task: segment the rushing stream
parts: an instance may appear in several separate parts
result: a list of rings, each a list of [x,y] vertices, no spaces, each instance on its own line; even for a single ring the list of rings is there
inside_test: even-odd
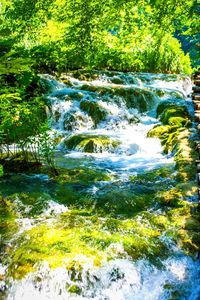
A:
[[[60,174],[56,179],[44,174],[8,174],[0,179],[0,188],[2,195],[7,197],[3,212],[5,220],[2,232],[0,278],[1,299],[14,300],[48,300],[72,299],[125,300],[200,300],[200,263],[184,249],[177,240],[183,220],[177,221],[179,210],[173,206],[171,210],[157,201],[159,195],[177,187],[174,153],[164,154],[160,139],[147,137],[148,132],[159,123],[156,112],[157,106],[163,102],[183,104],[191,111],[190,95],[192,86],[190,80],[187,76],[171,75],[140,74],[109,72],[77,72],[62,76],[60,82],[48,75],[41,75],[43,84],[47,90],[48,114],[52,130],[52,135],[56,142],[55,161]],[[187,202],[192,203],[196,198],[189,194],[182,209],[188,210]]]

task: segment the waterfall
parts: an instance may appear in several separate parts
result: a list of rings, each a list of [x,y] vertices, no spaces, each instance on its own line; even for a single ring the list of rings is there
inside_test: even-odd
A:
[[[52,138],[56,140],[55,163],[61,174],[56,179],[44,174],[12,174],[0,179],[0,185],[3,195],[7,197],[4,215],[8,216],[3,234],[7,244],[2,246],[2,258],[0,268],[0,289],[4,300],[59,300],[63,299],[78,300],[88,299],[103,300],[163,300],[180,299],[197,300],[200,296],[200,263],[181,248],[180,236],[185,234],[184,238],[191,248],[194,241],[190,241],[183,226],[187,220],[183,213],[190,213],[190,205],[194,200],[193,195],[181,196],[177,186],[177,172],[173,152],[164,153],[160,139],[148,136],[148,132],[162,121],[157,117],[160,105],[177,105],[185,108],[190,112],[192,84],[189,77],[182,75],[171,75],[142,73],[138,74],[106,71],[75,71],[68,74],[64,74],[57,80],[49,75],[41,75],[41,81],[47,92],[48,117],[52,132]],[[163,199],[168,191],[180,202],[177,206],[162,204]]]
[[[60,143],[59,148],[66,152],[66,157],[83,157],[89,154],[92,157],[102,158],[101,163],[102,161],[114,170],[120,168],[134,169],[141,168],[141,169],[155,167],[169,162],[170,158],[162,155],[163,150],[158,139],[154,138],[147,138],[147,132],[160,122],[156,119],[156,107],[162,101],[178,102],[186,98],[191,92],[192,83],[189,77],[179,75],[147,74],[143,73],[139,74],[114,72],[102,72],[80,72],[79,76],[75,73],[61,76],[62,84],[58,82],[56,87],[54,80],[54,88],[48,97],[50,113],[51,125],[62,142]],[[45,77],[45,79],[50,81],[49,86],[52,86],[52,78]]]

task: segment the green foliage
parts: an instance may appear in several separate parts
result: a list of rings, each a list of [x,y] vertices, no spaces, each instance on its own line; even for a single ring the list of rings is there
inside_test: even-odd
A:
[[[0,165],[0,177],[3,176],[3,167],[4,166]]]
[[[7,71],[2,69],[0,76],[2,84],[0,92],[0,104],[1,108],[0,115],[0,157],[2,164],[6,163],[6,158],[11,158],[15,160],[19,160],[24,161],[25,165],[29,162],[38,162],[41,160],[45,160],[50,164],[50,155],[52,147],[50,144],[51,140],[47,132],[48,129],[46,117],[45,104],[43,97],[41,97],[41,89],[39,81],[39,77],[35,75],[33,71],[31,71],[31,65],[23,66],[16,64],[15,66],[16,61],[10,60],[10,64],[11,68]]]
[[[36,1],[14,0],[8,5],[4,4],[3,9],[1,30],[4,35],[3,41],[5,49],[10,41],[18,55],[16,63],[20,62],[21,58],[31,59],[35,67],[42,71],[55,70],[59,72],[69,69],[85,68],[112,69],[126,71],[143,71],[175,73],[191,73],[190,62],[188,55],[184,55],[179,42],[173,35],[176,30],[181,30],[186,24],[189,28],[195,18],[191,13],[193,2],[189,0],[183,2],[177,1],[176,6],[172,0],[163,2],[153,1],[113,1],[105,0],[104,2],[84,0],[60,0],[46,1],[42,0]]]
[[[147,66],[145,68],[146,71],[151,70],[152,72],[173,73],[182,73],[189,74],[192,72],[191,68],[189,55],[184,55],[183,51],[182,51],[180,42],[175,38],[168,33],[163,35],[164,36],[157,35],[156,39],[151,43],[149,48],[147,47],[144,51],[143,57],[145,57]]]

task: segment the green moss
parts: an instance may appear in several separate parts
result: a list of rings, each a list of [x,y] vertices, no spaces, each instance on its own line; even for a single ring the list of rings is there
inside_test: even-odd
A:
[[[146,194],[142,193],[142,191],[141,190],[141,195],[137,195],[128,191],[127,192],[123,191],[112,190],[110,191],[104,192],[101,196],[100,194],[95,204],[95,210],[105,215],[105,214],[109,214],[112,216],[116,216],[118,215],[126,217],[129,216],[129,217],[134,215],[141,211],[142,211],[148,208],[152,203],[153,198],[151,193],[150,192]]]
[[[118,87],[116,86],[113,90],[114,94],[120,96],[124,98],[126,102],[126,105],[131,108],[137,108],[140,112],[144,112],[150,110],[153,106],[155,103],[155,94],[152,92],[147,90],[136,88],[126,88]]]
[[[54,145],[56,146],[60,144],[63,138],[63,134],[56,134],[55,136],[54,134],[53,141]]]
[[[15,251],[11,254],[11,262],[9,268],[9,274],[15,278],[21,278],[34,269],[39,262],[46,261],[49,263],[50,267],[55,268],[63,265],[71,272],[72,270],[75,274],[80,273],[83,265],[89,262],[97,266],[109,259],[116,257],[124,257],[127,253],[134,258],[147,257],[152,257],[157,254],[162,249],[167,251],[163,243],[157,239],[160,235],[160,229],[153,228],[144,220],[131,219],[127,220],[121,220],[106,218],[100,218],[83,214],[79,211],[70,211],[60,215],[55,223],[40,225],[24,232],[17,243],[18,247],[15,247]],[[113,245],[121,244],[124,250],[121,250]]]
[[[36,263],[46,260],[53,269],[64,264],[70,268],[74,260],[76,260],[76,255],[81,256],[84,252],[83,263],[88,261],[86,259],[90,259],[96,264],[101,257],[102,260],[102,255],[100,251],[90,247],[84,241],[82,237],[84,230],[83,228],[77,228],[73,227],[73,230],[63,223],[59,223],[53,226],[44,225],[38,226],[26,232],[21,238],[21,243],[20,247],[16,249],[12,256],[12,262],[9,271],[15,278],[21,276],[21,268],[23,267],[25,273],[22,275],[26,275],[29,270],[25,269],[27,265],[31,265],[33,269]]]
[[[179,167],[182,163],[178,162],[183,159],[188,162],[191,156],[191,148],[192,148],[189,144],[189,137],[190,131],[187,129],[191,127],[191,122],[189,114],[186,106],[182,106],[173,104],[169,102],[165,101],[158,106],[157,111],[158,115],[160,115],[160,119],[163,124],[161,125],[157,125],[152,129],[148,133],[148,137],[157,137],[161,139],[161,142],[164,147],[163,151],[167,154],[167,153],[172,152],[175,154],[175,159],[177,167],[180,169]]]
[[[17,231],[18,227],[17,222],[16,224],[16,219],[18,215],[16,211],[16,209],[15,204],[14,204],[9,200],[5,198],[0,195],[0,238],[1,236],[0,242],[0,246],[4,245],[11,236]]]
[[[123,85],[125,82],[125,77],[124,79],[118,76],[114,76],[114,77],[110,79],[111,82],[115,84],[118,84]]]
[[[176,104],[174,101],[175,100],[164,100],[160,102],[157,107],[156,111],[157,113],[157,117],[160,117],[165,110],[168,111],[166,110],[174,109],[174,108],[179,110],[179,107],[182,111],[183,109],[187,114],[187,109],[183,100],[176,100]]]
[[[169,125],[157,125],[151,129],[148,133],[147,136],[150,137],[157,137],[163,139],[167,136],[168,136],[168,135],[172,129],[171,128]]]
[[[56,220],[52,223],[44,222],[31,229],[24,232],[15,242],[15,249],[10,256],[9,275],[19,279],[35,269],[37,264],[43,261],[47,261],[51,268],[56,268],[60,266],[64,266],[69,270],[72,281],[75,282],[81,275],[83,265],[88,263],[99,266],[106,261],[117,257],[122,258],[128,255],[135,259],[147,257],[151,260],[156,261],[156,257],[168,255],[169,250],[163,239],[158,238],[166,233],[186,251],[196,252],[199,245],[200,241],[196,233],[200,220],[199,216],[191,218],[191,204],[183,200],[186,195],[185,188],[182,184],[180,189],[174,188],[170,190],[167,186],[163,192],[157,191],[155,195],[141,195],[140,199],[134,195],[127,197],[127,194],[120,198],[118,194],[112,192],[108,198],[102,197],[103,202],[99,208],[100,214],[93,213],[97,208],[86,210],[72,210],[58,215]],[[159,214],[152,212],[148,212],[148,207],[152,207],[152,204],[155,200],[160,202],[161,206],[166,207],[162,213],[159,209]],[[163,168],[163,170],[155,170],[153,173],[160,177],[167,175],[171,170]],[[76,287],[71,289],[73,285],[67,287],[71,293],[77,293]],[[103,208],[106,212],[103,219],[101,212]],[[195,194],[192,186],[191,186],[191,195]],[[135,214],[130,214],[132,207]],[[146,182],[151,178],[149,173]],[[144,178],[144,174],[140,175],[140,179]],[[107,215],[114,212],[113,217]]]
[[[102,74],[102,72],[101,71],[91,70],[87,70],[81,69],[79,70],[73,71],[72,73],[73,77],[79,79],[79,80],[83,80],[87,81],[94,80],[98,79]],[[106,71],[105,72],[106,74]]]
[[[168,123],[170,126],[177,127],[182,127],[186,126],[187,127],[191,125],[191,122],[187,119],[183,118],[185,117],[181,117],[173,116],[175,117],[171,117],[168,119]]]
[[[68,292],[73,293],[79,295],[81,294],[81,288],[80,287],[76,285],[73,285],[68,288]]]
[[[171,107],[172,105],[173,107],[173,103],[172,102],[168,100],[163,100],[165,101],[160,102],[157,107],[156,114],[157,112],[157,117],[158,117],[162,114],[164,110]]]
[[[164,109],[160,117],[161,122],[165,125],[171,124],[169,122],[169,121],[172,117],[175,118],[180,117],[184,119],[185,119],[185,121],[184,126],[189,120],[189,115],[186,107],[184,106],[171,105],[171,106]]]
[[[63,173],[56,177],[56,180],[60,183],[73,183],[90,184],[95,182],[104,181],[111,181],[114,177],[107,172],[106,171],[98,170],[99,169],[94,170],[89,168],[75,168],[73,169],[67,169],[63,170]]]
[[[85,90],[91,92],[98,92],[101,87],[93,85],[88,84],[84,84],[81,86],[81,90]],[[106,90],[109,90],[108,88],[106,89],[106,86],[105,88]]]
[[[17,210],[18,214],[19,214],[24,217],[35,217],[41,214],[48,206],[48,202],[51,198],[48,194],[37,192],[31,192],[27,193],[16,193],[6,198],[13,203],[15,203]]]
[[[174,151],[174,150],[177,145],[178,140],[179,128],[178,128],[174,126],[166,125],[158,125],[156,126],[148,132],[147,136],[150,137],[157,137],[161,139],[161,144],[164,146],[163,151],[163,152],[167,154],[170,150],[170,152]]]
[[[157,88],[157,89],[152,90],[156,93],[156,96],[157,94],[160,98],[165,96],[166,92],[164,90],[160,89]]]
[[[0,177],[3,176],[3,167],[4,166],[0,165]]]
[[[130,176],[129,179],[133,182],[137,184],[143,184],[148,185],[149,182],[150,184],[154,183],[154,188],[155,186],[157,181],[160,190],[160,182],[164,180],[162,179],[169,179],[166,181],[170,181],[174,180],[175,174],[174,176],[175,168],[174,170],[174,165],[168,165],[170,166],[154,169],[149,171],[145,171],[134,176]],[[163,181],[162,183],[164,185],[165,185]]]
[[[105,151],[114,152],[115,148],[119,146],[120,142],[116,140],[114,140],[106,136],[101,136],[82,134],[78,134],[80,135],[76,135],[72,136],[64,142],[68,149],[71,150],[79,150],[90,153],[97,153]]]
[[[90,116],[94,122],[95,126],[97,126],[100,122],[105,120],[108,113],[105,109],[98,104],[98,102],[97,102],[86,100],[80,102],[80,108]]]
[[[125,101],[128,108],[135,108],[139,110],[140,112],[144,112],[149,110],[152,109],[156,99],[156,94],[151,91],[135,87],[133,88],[121,86],[117,84],[116,85],[110,86],[102,86],[84,85],[80,88],[83,90],[87,90],[88,91],[97,93],[98,95],[102,97],[104,96],[111,95],[112,97],[117,96],[123,97]],[[82,101],[83,105],[83,110],[87,109],[87,112],[93,112],[96,108],[98,111],[97,103],[91,104],[89,104],[94,102],[86,101]]]
[[[179,206],[179,202],[181,199],[182,195],[180,191],[178,189],[174,188],[175,189],[169,189],[171,190],[161,192],[157,194],[157,201],[161,202],[160,203],[169,207],[171,206],[174,207],[175,205],[175,207]]]

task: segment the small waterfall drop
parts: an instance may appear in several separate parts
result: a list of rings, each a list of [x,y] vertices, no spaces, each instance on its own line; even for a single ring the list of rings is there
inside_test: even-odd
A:
[[[191,93],[192,84],[190,78],[185,76],[156,74],[147,74],[143,73],[139,74],[114,72],[102,72],[83,72],[70,74],[61,76],[62,84],[53,82],[54,88],[48,96],[49,102],[50,116],[52,128],[62,137],[62,142],[59,149],[66,151],[66,157],[81,157],[88,156],[97,158],[96,163],[104,162],[114,171],[120,168],[125,169],[152,168],[169,162],[170,157],[163,156],[162,151],[163,150],[158,139],[146,137],[149,130],[159,122],[156,118],[156,107],[162,100],[177,101],[184,98]],[[43,77],[50,81],[49,85],[52,86],[52,78]]]

